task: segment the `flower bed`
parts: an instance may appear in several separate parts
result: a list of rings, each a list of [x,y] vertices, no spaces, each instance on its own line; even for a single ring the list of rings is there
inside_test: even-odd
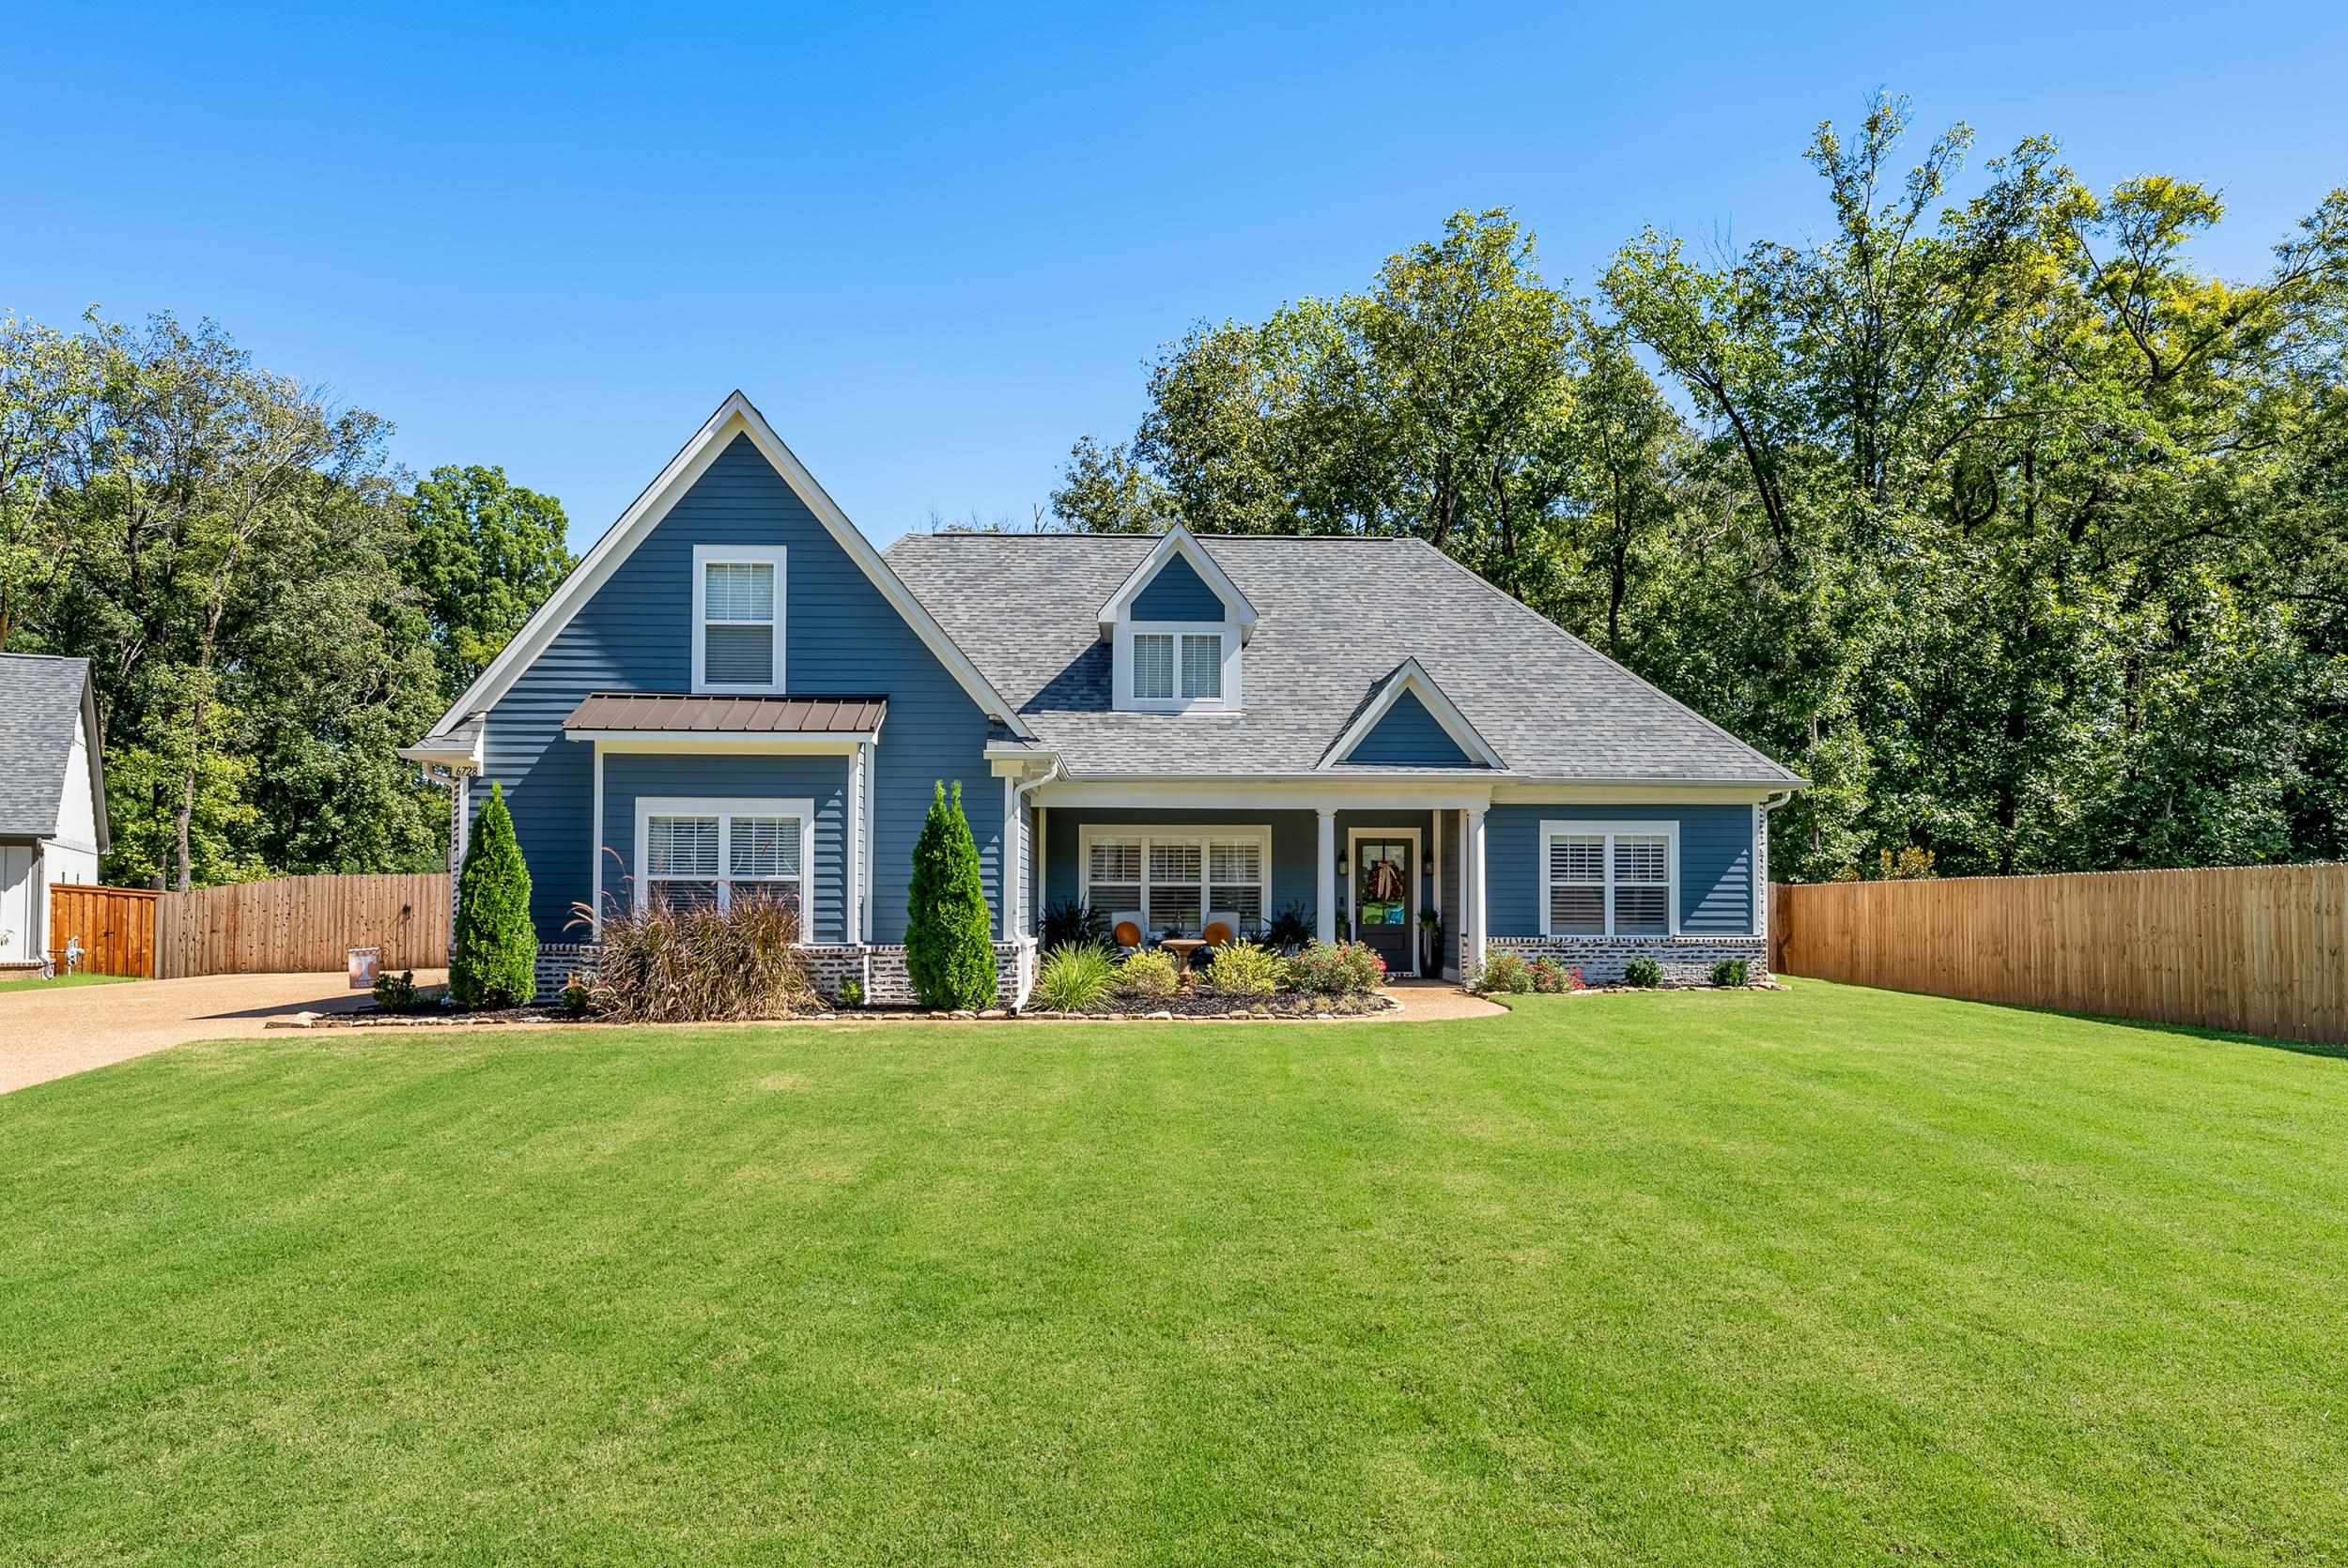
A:
[[[1109,996],[1096,1007],[1084,1010],[1055,1010],[1032,1007],[1020,1016],[1044,1020],[1156,1020],[1309,1019],[1360,1016],[1399,1009],[1401,1004],[1392,996],[1377,992],[1331,996],[1287,990],[1253,998],[1228,995],[1193,984],[1171,996],[1152,998]]]

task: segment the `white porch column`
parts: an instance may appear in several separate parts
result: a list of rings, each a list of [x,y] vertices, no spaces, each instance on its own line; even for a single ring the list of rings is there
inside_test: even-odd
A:
[[[1003,777],[1004,821],[1001,834],[1002,860],[998,878],[1002,940],[1012,941],[1019,935],[1019,905],[1023,881],[1021,839],[1022,824],[1016,777],[1008,774]]]
[[[1318,808],[1318,835],[1316,917],[1316,933],[1319,941],[1325,944],[1335,941],[1335,922],[1338,902],[1336,870],[1336,838],[1335,808]]]
[[[1480,971],[1484,961],[1487,934],[1486,856],[1486,810],[1475,807],[1465,813],[1462,873],[1467,886],[1464,915],[1468,945],[1465,961],[1471,970]]]
[[[850,753],[846,788],[845,881],[843,942],[854,946],[860,942],[863,877],[862,855],[862,779],[865,750],[859,742]]]

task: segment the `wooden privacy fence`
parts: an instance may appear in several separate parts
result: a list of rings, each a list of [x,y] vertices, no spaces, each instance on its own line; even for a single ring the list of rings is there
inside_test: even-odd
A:
[[[2348,864],[2309,865],[1772,886],[1769,915],[1772,968],[1784,974],[1969,999],[2227,1029],[2295,1039],[2348,1042]]]
[[[78,940],[81,949],[78,964],[84,972],[143,977],[154,973],[159,902],[163,896],[152,890],[57,884],[51,886],[46,947],[59,973],[66,971],[68,944]]]
[[[451,881],[443,874],[329,875],[275,879],[162,896],[158,902],[154,976],[166,978],[210,974],[344,970],[349,946],[379,946],[385,970],[440,967],[447,962],[451,935]]]

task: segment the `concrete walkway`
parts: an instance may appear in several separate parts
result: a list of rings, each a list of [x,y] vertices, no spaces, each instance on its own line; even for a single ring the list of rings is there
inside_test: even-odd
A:
[[[1389,981],[1385,989],[1403,1005],[1398,1020],[1394,1014],[1381,1015],[1390,1022],[1429,1022],[1505,1016],[1508,1009],[1490,1000],[1462,992],[1453,981],[1402,978]]]
[[[195,1040],[259,1036],[269,1019],[305,1010],[352,1010],[366,1000],[366,992],[349,991],[344,973],[235,975],[0,992],[0,1094]],[[418,985],[442,983],[443,971],[418,971]]]

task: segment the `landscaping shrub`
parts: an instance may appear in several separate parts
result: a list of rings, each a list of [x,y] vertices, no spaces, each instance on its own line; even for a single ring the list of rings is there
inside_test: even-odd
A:
[[[838,1006],[844,1009],[859,1008],[864,1003],[864,989],[859,979],[852,976],[843,980],[839,990],[837,997]]]
[[[530,915],[531,882],[499,784],[493,784],[490,797],[479,811],[459,875],[450,965],[449,994],[459,1007],[502,1008],[527,1005],[534,996],[537,939]]]
[[[1092,943],[1107,947],[1111,934],[1109,913],[1092,907],[1080,897],[1047,906],[1041,918],[1040,940],[1044,949]]]
[[[1549,957],[1540,957],[1532,961],[1528,967],[1533,990],[1537,993],[1552,994],[1560,993],[1573,988],[1568,981],[1567,969],[1559,961]]]
[[[1034,996],[1044,1009],[1058,1011],[1087,1011],[1098,1008],[1104,1001],[1119,969],[1105,947],[1094,942],[1057,946],[1045,954],[1038,974]]]
[[[1318,995],[1365,994],[1375,991],[1383,981],[1385,973],[1383,960],[1366,945],[1354,943],[1322,944],[1316,942],[1308,944],[1286,962],[1284,977],[1289,989]]]
[[[1532,965],[1519,953],[1505,948],[1491,953],[1487,960],[1475,989],[1487,994],[1522,994],[1533,992],[1535,983]]]
[[[1204,980],[1211,990],[1226,995],[1251,997],[1269,996],[1281,988],[1282,963],[1271,950],[1246,940],[1226,943],[1215,949],[1209,961]]]
[[[387,1012],[404,1013],[415,1010],[419,1005],[419,994],[413,980],[412,971],[404,971],[395,976],[387,971],[378,975],[372,987],[372,994],[376,1004]]]
[[[625,1022],[698,1022],[786,1017],[820,1004],[797,945],[800,929],[796,906],[781,900],[740,897],[725,912],[712,906],[675,909],[656,898],[641,912],[629,908],[606,914],[598,968],[586,989],[593,1010]]]
[[[913,857],[905,943],[907,970],[917,997],[926,1007],[969,1010],[991,1006],[996,997],[996,974],[989,915],[983,892],[978,853],[962,805],[962,787],[956,780],[950,799],[944,782],[939,782]]]
[[[1312,922],[1301,904],[1292,902],[1277,912],[1267,926],[1263,934],[1264,945],[1283,953],[1293,953],[1313,942],[1314,938]]]
[[[1720,988],[1739,988],[1748,984],[1749,971],[1747,961],[1739,960],[1723,960],[1715,963],[1710,972],[1711,985]]]
[[[1115,989],[1120,994],[1133,998],[1152,999],[1171,996],[1181,986],[1181,971],[1172,955],[1162,950],[1147,949],[1129,955],[1119,967]]]
[[[1661,986],[1662,975],[1660,963],[1652,958],[1640,957],[1630,960],[1625,967],[1623,982],[1626,986],[1638,989],[1653,989]]]

